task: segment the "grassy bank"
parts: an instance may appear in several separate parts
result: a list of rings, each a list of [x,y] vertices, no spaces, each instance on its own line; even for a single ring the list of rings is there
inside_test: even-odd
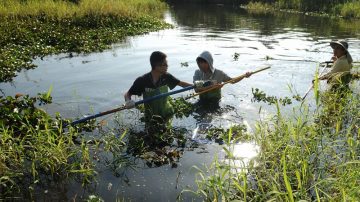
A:
[[[207,169],[201,169],[197,178],[198,188],[195,193],[201,196],[207,201],[230,201],[234,200],[249,201],[298,201],[302,200],[309,201],[357,201],[360,197],[360,165],[359,155],[360,147],[359,133],[360,117],[359,109],[360,105],[360,94],[347,91],[342,93],[336,92],[329,92],[319,93],[315,83],[317,107],[315,111],[309,110],[305,102],[289,117],[282,116],[281,107],[277,106],[278,113],[270,119],[258,122],[255,133],[250,141],[254,142],[260,146],[259,156],[251,163],[241,168],[234,162],[240,160],[235,158],[231,151],[234,146],[229,141],[224,148],[227,158],[223,161],[217,160]]]
[[[310,13],[333,16],[340,16],[346,18],[360,18],[360,2],[356,1],[341,0],[337,1],[318,1],[298,0],[288,1],[282,0],[268,1],[253,1],[247,4],[245,7],[251,10],[259,12],[265,12],[277,10],[290,10],[294,11]]]
[[[19,196],[21,193],[29,196],[32,191],[36,190],[36,186],[41,186],[52,181],[59,182],[73,175],[77,175],[84,183],[89,182],[95,173],[89,154],[89,148],[83,141],[78,147],[73,140],[79,137],[81,132],[81,128],[69,128],[66,133],[62,127],[63,120],[58,115],[55,120],[36,106],[51,103],[50,93],[46,94],[39,94],[38,97],[33,97],[18,95],[15,97],[0,97],[0,183],[0,199],[4,199],[8,197]]]
[[[0,40],[0,69],[1,73],[0,82],[4,82],[11,81],[18,71],[36,67],[32,62],[33,58],[60,53],[87,53],[97,51],[101,51],[109,47],[110,44],[124,40],[126,36],[130,36],[150,32],[170,26],[161,20],[161,17],[166,5],[158,0],[138,0],[130,1],[114,0],[110,1],[102,0],[81,0],[76,3],[66,1],[44,0],[46,1],[34,0],[30,1],[10,0],[10,1],[0,1],[0,35],[2,36]]]

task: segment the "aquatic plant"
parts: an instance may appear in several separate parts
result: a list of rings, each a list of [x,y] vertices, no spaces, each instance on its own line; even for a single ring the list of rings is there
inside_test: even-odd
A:
[[[197,194],[207,201],[230,201],[234,200],[251,201],[266,201],[270,200],[281,201],[298,201],[302,200],[311,201],[338,201],[357,200],[360,196],[359,174],[360,170],[359,163],[360,141],[358,137],[360,133],[360,113],[358,109],[360,105],[360,94],[343,89],[339,91],[328,91],[317,94],[319,101],[314,112],[306,104],[302,104],[299,109],[294,109],[294,113],[289,116],[282,116],[281,108],[277,107],[278,113],[270,119],[259,121],[255,127],[255,132],[251,139],[260,147],[259,155],[252,161],[257,161],[240,167],[231,160],[221,161],[216,157],[211,166],[203,169],[198,168],[197,182],[198,190],[184,190]],[[224,152],[229,152],[228,148],[224,146]],[[320,90],[315,86],[315,91]]]
[[[182,62],[180,63],[181,67],[188,67],[189,66],[188,62]]]
[[[287,97],[282,98],[278,98],[275,96],[267,96],[266,93],[265,93],[257,88],[253,89],[252,87],[253,98],[252,99],[253,102],[259,102],[261,101],[269,104],[269,105],[278,103],[284,106],[292,104],[292,99],[286,96]],[[300,101],[301,99],[300,95],[294,95],[293,97],[296,101]]]
[[[234,61],[237,61],[239,58],[240,54],[236,52],[232,55]]]
[[[0,97],[0,183],[0,198],[7,196],[11,196],[21,193],[27,193],[36,190],[36,187],[41,186],[52,180],[55,181],[65,180],[72,176],[77,176],[85,184],[91,182],[95,174],[92,161],[89,155],[89,148],[85,141],[82,140],[80,130],[71,127],[66,130],[62,127],[64,121],[58,113],[54,119],[44,111],[36,106],[39,104],[43,105],[51,103],[50,90],[48,93],[40,94],[36,97],[31,97],[27,95],[17,95],[14,97]],[[74,140],[79,138],[79,146],[75,145]]]
[[[38,57],[42,58],[48,55],[62,53],[69,53],[70,58],[75,53],[88,53],[98,51],[102,51],[110,47],[111,44],[124,40],[126,36],[131,36],[170,27],[158,17],[165,8],[164,4],[156,0],[138,1],[109,1],[99,0],[93,1],[87,0],[83,0],[76,4],[63,1],[55,1],[51,0],[41,1],[23,1],[11,0],[11,1],[0,1],[0,36],[0,72],[1,70],[0,82],[4,82],[11,81],[15,74],[23,69],[31,69],[37,67],[31,62],[34,58]]]

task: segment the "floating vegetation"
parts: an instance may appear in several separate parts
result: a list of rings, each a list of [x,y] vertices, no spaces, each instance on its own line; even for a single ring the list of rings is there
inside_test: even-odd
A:
[[[170,126],[168,126],[165,131],[161,131],[152,133],[146,132],[138,132],[130,131],[128,137],[127,149],[127,153],[139,158],[143,159],[148,167],[158,167],[164,165],[169,164],[173,167],[177,167],[177,163],[179,159],[182,155],[185,147],[186,140],[185,133],[187,132],[186,129],[176,129]]]
[[[195,106],[191,103],[186,101],[184,98],[180,97],[178,98],[171,98],[170,101],[171,104],[174,108],[174,116],[177,118],[189,117],[190,115],[194,110],[193,106]]]
[[[100,0],[94,1],[82,0],[79,4],[67,3],[59,1],[48,0],[44,2],[40,1],[19,1],[13,0],[6,4],[0,4],[0,50],[0,72],[1,70],[0,82],[7,82],[12,80],[16,73],[24,69],[31,69],[36,67],[32,62],[34,58],[38,57],[42,58],[48,55],[62,53],[88,53],[98,51],[102,51],[109,48],[111,44],[124,40],[126,36],[131,36],[161,29],[168,28],[170,25],[159,19],[155,11],[161,11],[166,8],[163,4],[155,0],[150,0],[141,2],[135,1],[130,1],[124,2],[118,1],[114,1],[106,3]],[[105,7],[109,7],[107,11],[99,9]],[[130,8],[134,10],[133,14],[128,12]],[[93,5],[98,7],[91,7]]]
[[[180,63],[181,67],[188,67],[189,66],[188,62],[182,62]]]
[[[265,60],[271,60],[275,58],[268,56],[267,56],[266,55]]]
[[[207,130],[207,133],[206,138],[217,143],[222,144],[230,137],[230,140],[235,142],[240,141],[242,142],[250,140],[249,134],[247,133],[247,129],[245,125],[241,124],[240,124],[232,126],[230,129],[225,129],[216,127],[212,127]],[[231,134],[231,136],[228,135]]]
[[[234,61],[238,61],[240,54],[240,53],[235,52],[232,56]]]
[[[253,102],[258,102],[263,101],[261,102],[267,103],[270,105],[279,103],[284,106],[292,104],[292,99],[286,96],[285,98],[278,98],[275,96],[268,96],[262,91],[261,91],[257,88],[253,89],[252,87],[253,98],[252,99]],[[301,99],[300,95],[294,95],[293,98],[294,99],[297,101],[301,101]]]

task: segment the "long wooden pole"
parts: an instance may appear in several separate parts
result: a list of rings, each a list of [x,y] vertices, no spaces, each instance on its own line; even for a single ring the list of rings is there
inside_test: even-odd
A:
[[[189,90],[193,89],[195,87],[193,86],[189,86],[178,90],[173,91],[157,95],[135,102],[135,106],[136,106],[140,104],[147,103],[160,98],[175,94]],[[97,118],[101,116],[102,116],[116,112],[126,109],[127,109],[124,105],[123,106],[110,110],[103,112],[97,113],[97,114],[86,117],[72,122],[70,125],[75,125],[89,120]],[[66,124],[65,127],[67,126]]]
[[[314,86],[313,82],[312,84],[306,92],[302,98],[303,101],[307,96]],[[319,77],[320,77],[327,67],[327,65],[325,66],[324,67],[321,72]]]
[[[248,74],[243,74],[230,80],[223,83],[210,88],[200,92],[196,93],[194,93],[190,95],[187,97],[185,98],[187,99],[203,94],[213,90],[222,88],[225,85],[229,83],[235,82],[237,80],[245,78],[247,75]],[[250,73],[249,77],[250,76],[256,73],[266,70],[270,68],[270,66],[268,66],[266,67],[252,72],[248,72]]]

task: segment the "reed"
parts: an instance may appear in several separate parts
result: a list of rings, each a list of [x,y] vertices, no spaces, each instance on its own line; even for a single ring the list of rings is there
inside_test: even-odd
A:
[[[360,197],[360,184],[358,183],[360,167],[359,157],[360,145],[359,135],[360,113],[358,109],[360,105],[360,95],[347,90],[337,91],[330,91],[322,92],[317,94],[318,103],[315,110],[310,110],[304,102],[299,109],[294,109],[293,114],[285,116],[281,113],[281,108],[277,105],[278,111],[276,115],[267,120],[259,121],[255,127],[256,130],[251,140],[261,147],[257,158],[251,163],[242,167],[234,166],[231,158],[221,161],[216,157],[212,165],[202,169],[198,168],[199,174],[197,179],[198,189],[190,191],[202,197],[207,201],[230,201],[234,200],[251,201],[298,201],[302,200],[311,201],[354,201]],[[223,148],[227,156],[232,156],[228,147]],[[315,90],[319,91],[318,86],[315,81]]]

